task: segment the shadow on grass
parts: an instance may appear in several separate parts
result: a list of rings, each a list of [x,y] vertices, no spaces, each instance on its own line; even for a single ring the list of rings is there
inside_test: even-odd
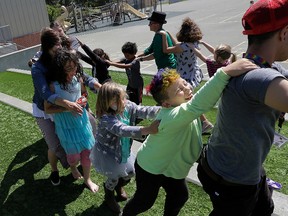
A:
[[[107,205],[103,202],[100,206],[96,207],[97,206],[92,206],[80,214],[77,214],[77,216],[92,216],[90,215],[97,216],[117,216],[121,214],[117,213],[116,213],[110,210]]]
[[[0,215],[4,216],[9,215],[53,215],[57,214],[62,215],[66,215],[65,211],[65,205],[68,204],[77,199],[84,189],[83,185],[72,184],[74,180],[71,174],[61,177],[61,185],[57,187],[52,186],[49,179],[43,179],[35,180],[34,175],[37,173],[48,163],[47,158],[47,146],[43,138],[33,144],[23,149],[16,154],[15,157],[9,166],[1,183],[0,188]]]

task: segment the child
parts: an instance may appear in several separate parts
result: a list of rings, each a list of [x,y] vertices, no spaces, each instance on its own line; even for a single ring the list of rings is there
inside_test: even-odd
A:
[[[197,56],[198,57],[204,62],[206,63],[209,76],[211,78],[217,70],[219,68],[224,67],[231,63],[236,61],[237,58],[235,54],[231,52],[231,46],[225,44],[221,44],[214,49],[211,45],[203,41],[199,41],[199,43],[204,45],[208,50],[209,51],[214,55],[214,59],[211,59],[203,55],[199,49],[200,48],[194,47],[194,49],[193,49]]]
[[[111,80],[111,76],[109,74],[109,70],[108,72],[109,64],[105,61],[110,59],[107,53],[105,53],[103,49],[99,48],[93,50],[93,51],[86,45],[77,39],[81,47],[86,53],[90,58],[90,64],[92,64],[92,76],[97,78],[100,84],[102,84],[107,81]],[[76,53],[80,55],[81,56],[83,56],[84,55],[79,52]]]
[[[198,64],[197,57],[195,53],[191,47],[198,46],[198,41],[202,39],[202,33],[198,25],[194,21],[189,18],[185,18],[182,23],[180,31],[176,34],[177,40],[176,40],[170,35],[173,41],[174,45],[169,47],[168,48],[167,35],[165,31],[160,31],[161,36],[162,34],[163,50],[164,53],[174,53],[177,58],[177,66],[176,68],[181,77],[189,83],[194,88],[199,86],[203,78],[203,74]],[[203,113],[200,117],[202,124],[202,134],[205,134],[209,132],[213,129],[213,124],[208,120]]]
[[[140,63],[138,59],[136,59],[137,47],[136,43],[128,42],[126,42],[122,47],[122,53],[124,54],[125,58],[118,62],[112,62],[108,60],[106,61],[111,65],[120,68],[125,68],[128,79],[128,83],[126,89],[127,95],[128,93],[129,100],[139,105],[142,103],[142,99],[143,89],[144,83],[143,78],[140,72]]]
[[[92,182],[90,175],[91,162],[89,156],[91,150],[95,142],[94,136],[93,136],[91,124],[90,124],[87,111],[83,107],[83,111],[82,115],[76,115],[76,114],[55,106],[45,101],[44,108],[46,113],[54,113],[55,130],[62,146],[67,154],[67,160],[71,168],[72,175],[75,179],[79,179],[83,178],[80,172],[78,171],[77,166],[80,160],[83,169],[84,181],[88,188],[94,193],[98,191],[98,185]],[[67,50],[59,50],[54,57],[54,68],[53,72],[55,80],[50,86],[51,91],[54,92],[61,97],[72,102],[77,102],[85,108],[86,101],[84,97],[81,97],[81,93],[86,93],[85,88],[82,82],[80,65],[76,55]]]
[[[134,165],[135,156],[131,154],[130,150],[133,140],[130,138],[140,138],[144,135],[156,133],[158,130],[159,121],[152,122],[150,126],[145,127],[139,126],[133,126],[136,118],[148,119],[153,119],[156,115],[160,108],[156,106],[140,106],[126,99],[126,94],[123,88],[119,85],[113,82],[105,82],[99,90],[96,106],[96,113],[99,122],[98,125],[95,144],[90,155],[91,161],[97,172],[102,174],[108,178],[104,184],[105,194],[105,199],[104,201],[111,210],[117,213],[120,213],[120,207],[117,201],[122,201],[127,199],[127,196],[123,188],[135,174]],[[114,190],[117,194],[116,200],[114,196]]]
[[[219,70],[212,79],[211,79],[193,96],[191,87],[175,70],[171,69],[155,75],[151,83],[151,93],[156,102],[163,106],[156,118],[160,121],[158,133],[154,135],[149,135],[145,142],[140,148],[138,152],[135,164],[136,178],[136,192],[123,209],[123,216],[137,215],[151,208],[157,198],[160,187],[163,187],[166,193],[166,197],[164,211],[163,215],[177,215],[189,197],[185,178],[194,162],[199,158],[202,147],[201,134],[201,123],[198,118],[202,113],[211,109],[218,99],[229,80],[230,76],[237,76],[244,72],[245,67],[240,67],[239,63],[238,66],[233,65]],[[247,60],[241,60],[242,64],[246,66],[246,71],[255,68],[254,64]],[[238,72],[237,69],[243,69]]]

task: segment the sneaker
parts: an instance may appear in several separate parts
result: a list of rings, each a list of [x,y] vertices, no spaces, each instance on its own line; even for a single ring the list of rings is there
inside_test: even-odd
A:
[[[206,120],[202,122],[202,134],[206,134],[211,133],[211,131],[213,128],[214,127],[212,123],[211,123],[207,120]]]
[[[268,186],[274,190],[280,190],[282,187],[281,183],[271,180],[273,179],[267,178],[266,179]]]
[[[51,171],[50,179],[53,186],[58,186],[60,183],[59,171],[53,171],[52,173]]]

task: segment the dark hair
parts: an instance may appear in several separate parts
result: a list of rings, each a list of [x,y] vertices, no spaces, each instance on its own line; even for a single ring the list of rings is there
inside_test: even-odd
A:
[[[100,48],[97,48],[93,50],[93,54],[94,53],[100,57],[102,58],[103,55],[104,59],[106,59],[110,61],[109,55],[108,54],[104,52],[104,50]]]
[[[265,41],[273,37],[276,33],[280,31],[282,29],[278,30],[262,34],[258,35],[248,35],[248,46],[253,45],[251,44],[259,45],[263,43]]]
[[[57,32],[50,28],[43,28],[41,32],[41,46],[42,54],[39,60],[40,60],[45,67],[49,68],[51,65],[52,57],[49,53],[49,50],[55,46],[57,44],[61,42],[61,40]]]
[[[54,22],[50,22],[50,28],[52,28],[53,29],[56,25],[56,27],[61,26],[59,27],[63,28],[61,24],[57,21],[52,21]]]
[[[202,39],[203,35],[198,25],[192,20],[188,17],[184,19],[182,24],[181,27],[180,31],[176,34],[177,40],[181,42],[193,42],[198,41]]]
[[[126,42],[122,47],[122,51],[123,53],[127,53],[133,55],[135,55],[138,51],[136,43],[128,42]]]
[[[61,40],[61,43],[62,47],[66,48],[68,50],[72,49],[71,46],[71,42],[68,37],[64,36],[60,36]]]
[[[53,70],[49,71],[50,76],[51,76],[50,80],[53,81],[58,81],[61,86],[63,89],[67,89],[67,75],[69,71],[67,71],[66,72],[65,67],[69,61],[70,62],[74,63],[77,68],[76,75],[77,78],[81,77],[83,74],[82,67],[76,54],[66,49],[58,49],[53,59]]]

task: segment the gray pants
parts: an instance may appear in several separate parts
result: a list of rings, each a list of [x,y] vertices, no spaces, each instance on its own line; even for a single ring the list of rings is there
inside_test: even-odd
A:
[[[67,161],[66,154],[64,150],[60,144],[58,137],[55,132],[55,127],[54,122],[49,119],[40,118],[36,118],[36,121],[41,131],[48,146],[48,149],[55,153],[56,157],[57,157],[64,168],[69,168],[69,165]]]

